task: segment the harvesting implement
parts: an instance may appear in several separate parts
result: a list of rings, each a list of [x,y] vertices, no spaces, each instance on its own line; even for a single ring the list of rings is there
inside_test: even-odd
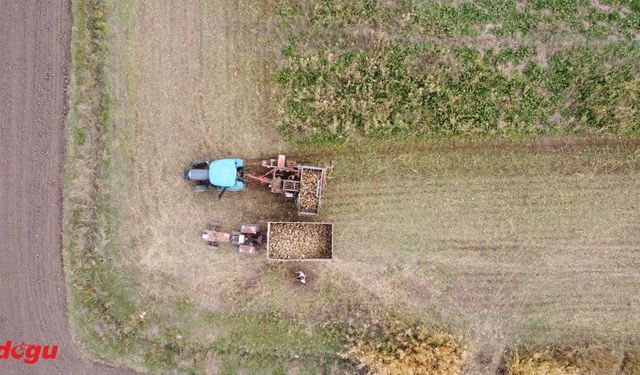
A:
[[[239,253],[248,254],[254,254],[258,253],[258,248],[262,245],[265,236],[260,231],[260,226],[256,224],[245,224],[241,225],[239,230],[228,233],[219,231],[220,224],[211,221],[207,226],[207,230],[202,231],[202,239],[206,241],[209,250],[217,250],[220,243],[229,243],[236,246]]]
[[[282,194],[286,197],[295,199],[297,210],[300,215],[314,216],[319,214],[322,197],[322,190],[326,184],[327,174],[327,168],[323,168],[287,161],[285,155],[279,155],[276,159],[263,160],[260,165],[265,171],[262,175],[257,175],[246,173],[245,177],[256,181],[262,184],[268,185],[273,193]]]
[[[226,159],[212,160],[208,158],[196,160],[192,163],[190,169],[184,171],[184,179],[197,182],[193,187],[194,191],[200,192],[212,189],[217,189],[221,190],[219,197],[227,190],[232,191],[240,191],[244,189],[245,177],[270,187],[271,192],[284,195],[285,197],[295,199],[297,210],[300,215],[314,216],[319,214],[322,201],[322,192],[327,180],[327,172],[328,168],[324,168],[287,161],[285,155],[279,155],[274,159],[263,160],[258,168],[263,169],[257,174],[248,173],[245,169],[244,159]]]

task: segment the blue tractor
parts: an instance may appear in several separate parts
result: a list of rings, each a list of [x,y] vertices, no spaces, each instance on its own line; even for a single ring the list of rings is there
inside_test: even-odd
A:
[[[184,171],[184,179],[197,182],[193,187],[193,191],[201,192],[213,189],[220,189],[219,199],[225,191],[241,191],[244,187],[244,161],[241,159],[226,159],[212,160],[206,158],[193,161],[190,169]]]

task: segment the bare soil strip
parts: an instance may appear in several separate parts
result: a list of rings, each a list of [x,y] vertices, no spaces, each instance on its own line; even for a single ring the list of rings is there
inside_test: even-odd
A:
[[[76,349],[68,324],[61,253],[62,187],[64,140],[64,126],[67,102],[66,94],[71,26],[70,1],[59,0],[44,3],[32,1],[12,1],[0,3],[0,112],[0,242],[2,246],[2,261],[0,267],[2,290],[0,309],[0,340],[60,346],[56,360],[42,360],[32,365],[25,365],[22,361],[0,360],[0,374],[126,374],[129,370],[90,363]]]

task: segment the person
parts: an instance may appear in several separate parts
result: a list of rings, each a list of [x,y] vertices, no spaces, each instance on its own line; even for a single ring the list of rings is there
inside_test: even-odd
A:
[[[296,274],[296,279],[301,282],[301,283],[306,284],[306,277],[305,273],[301,271],[297,271]]]

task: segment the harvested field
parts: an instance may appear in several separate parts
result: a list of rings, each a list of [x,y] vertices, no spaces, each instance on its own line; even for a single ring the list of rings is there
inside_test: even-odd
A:
[[[320,198],[317,194],[317,190],[318,184],[322,176],[323,170],[304,168],[301,173],[301,181],[299,197],[299,208],[301,212],[316,213],[318,212],[320,203]]]
[[[220,285],[242,273],[248,278],[259,271],[260,264],[251,260],[239,260],[232,254],[210,257],[204,245],[196,241],[196,230],[208,221],[215,220],[230,229],[244,222],[288,221],[296,217],[296,211],[289,202],[261,187],[251,186],[241,192],[227,192],[219,201],[214,191],[195,195],[188,184],[178,178],[180,173],[192,160],[204,157],[219,158],[235,156],[254,161],[278,150],[277,131],[265,128],[263,120],[268,114],[265,92],[267,86],[262,57],[263,33],[260,7],[253,3],[230,3],[223,1],[195,1],[180,3],[164,2],[136,3],[135,10],[140,15],[136,25],[137,47],[132,58],[135,69],[132,75],[134,91],[130,94],[136,101],[130,123],[137,128],[138,145],[132,149],[131,220],[139,224],[133,234],[133,257],[149,282],[144,284],[148,292],[165,298],[169,295],[207,294],[200,302],[212,310],[225,309],[224,287],[208,288],[202,293],[202,285]],[[159,277],[172,281],[169,288],[154,281]]]
[[[248,309],[234,303],[238,296],[250,295],[269,283],[263,262],[228,252],[211,255],[198,234],[206,221],[215,220],[230,229],[243,222],[265,222],[269,220],[293,220],[297,215],[291,204],[259,186],[240,193],[229,192],[219,201],[214,192],[194,194],[179,174],[194,158],[240,156],[251,161],[285,150],[275,128],[265,127],[264,119],[269,117],[267,75],[263,57],[268,20],[263,15],[262,3],[217,1],[165,1],[139,2],[116,0],[105,3],[110,57],[106,74],[109,107],[101,114],[105,123],[102,178],[96,185],[85,168],[82,175],[88,185],[99,189],[98,219],[90,225],[95,229],[95,253],[101,257],[99,262],[86,261],[91,272],[83,280],[93,281],[103,303],[98,310],[91,302],[69,308],[101,316],[97,319],[84,319],[76,334],[91,353],[102,360],[120,363],[155,373],[166,373],[178,368],[187,373],[257,373],[269,368],[280,369],[291,361],[295,347],[302,359],[295,364],[303,370],[333,362],[339,349],[334,338],[313,325],[267,314],[274,309],[247,305]],[[85,135],[77,134],[77,143],[84,142]],[[70,288],[80,289],[83,285],[75,283]]]
[[[595,340],[629,343],[639,341],[640,277],[637,271],[640,261],[640,150],[637,145],[564,147],[547,150],[543,140],[538,147],[514,148],[497,145],[484,149],[471,146],[450,149],[427,144],[374,148],[351,146],[345,148],[346,155],[333,158],[338,166],[323,201],[323,214],[334,219],[335,260],[331,268],[344,287],[360,285],[376,304],[389,305],[401,304],[406,310],[434,321],[444,321],[468,339],[489,345],[484,356],[498,358],[503,346],[515,343],[571,343]],[[471,373],[492,373],[496,368],[490,366]]]
[[[411,119],[413,124],[442,125],[431,134],[483,133],[474,126],[485,124],[490,134],[500,111],[480,107],[484,122],[473,116],[488,96],[511,109],[505,133],[515,133],[520,125],[528,129],[564,103],[565,95],[538,104],[536,95],[522,123],[511,121],[522,106],[503,98],[521,98],[514,90],[536,93],[477,66],[485,64],[465,49],[455,49],[455,66],[439,78],[460,77],[454,92],[427,90],[448,97],[446,103],[434,95],[438,119],[387,116],[386,107],[370,102],[380,111],[380,129],[328,129],[330,145],[286,145],[278,134],[277,88],[273,86],[271,57],[276,49],[267,38],[274,30],[273,10],[263,3],[218,1],[138,2],[119,0],[108,3],[118,10],[109,29],[115,30],[110,51],[123,57],[111,59],[112,123],[106,138],[104,192],[100,219],[96,223],[96,253],[106,255],[96,271],[106,297],[105,311],[120,320],[127,339],[118,341],[103,355],[160,373],[178,370],[200,373],[341,373],[338,352],[343,348],[325,322],[391,311],[445,325],[480,348],[473,358],[501,358],[504,348],[524,342],[543,343],[550,340],[570,344],[578,340],[605,339],[613,343],[637,341],[640,286],[638,251],[640,247],[640,155],[637,142],[595,144],[569,139],[530,141],[538,146],[517,148],[518,141],[483,145],[447,140],[442,148],[429,142],[413,145],[407,138],[382,144],[361,139],[371,134],[393,134],[393,127]],[[263,187],[249,186],[244,192],[229,192],[219,201],[214,194],[193,194],[178,174],[194,158],[238,156],[255,161],[281,152],[318,160],[334,159],[339,167],[326,191],[322,216],[336,223],[334,261],[303,263],[312,281],[304,288],[292,288],[292,262],[265,262],[231,253],[210,254],[197,234],[204,223],[213,219],[230,228],[243,222],[292,221],[298,217],[291,204]],[[564,71],[561,67],[590,58],[586,50],[576,58],[568,51],[551,59],[537,87],[553,89],[559,81],[569,94],[573,86],[590,87],[590,81],[576,80],[591,65]],[[131,306],[114,297],[121,284],[113,282],[112,268],[129,270],[139,279]],[[405,113],[413,113],[414,86],[394,85],[405,77],[396,71],[388,82],[400,104],[410,99]],[[328,110],[318,117],[297,107],[296,97],[291,97],[291,129],[307,114],[318,121],[332,117]],[[302,254],[300,247],[312,241],[306,236],[303,244],[287,244],[281,258],[327,254],[321,244],[314,255]],[[98,325],[87,334],[111,346],[105,327]],[[497,79],[504,89],[496,96],[484,88]],[[630,111],[615,123],[620,129],[637,115]],[[579,120],[584,119],[572,107],[559,115]],[[623,65],[638,49],[620,50]],[[539,70],[533,64],[526,82],[537,80]],[[491,373],[493,361],[471,373]],[[302,103],[323,104],[319,110],[335,108],[329,103],[313,100]],[[345,74],[360,74],[340,59]],[[388,63],[403,63],[399,55],[390,53]],[[352,60],[355,69],[375,60]],[[366,115],[370,108],[356,98],[356,104]],[[616,96],[622,109],[630,95]],[[354,106],[341,95],[342,110]],[[625,71],[615,82],[623,83],[629,78]],[[300,136],[315,134],[312,129],[302,129]],[[378,98],[377,92],[365,92],[367,97]],[[598,96],[583,99],[599,104]],[[588,77],[608,74],[606,69]],[[348,115],[361,122],[357,113]]]
[[[281,222],[280,222],[269,223],[268,254],[269,259],[276,260],[299,260],[328,259],[332,259],[332,225],[324,223]]]

